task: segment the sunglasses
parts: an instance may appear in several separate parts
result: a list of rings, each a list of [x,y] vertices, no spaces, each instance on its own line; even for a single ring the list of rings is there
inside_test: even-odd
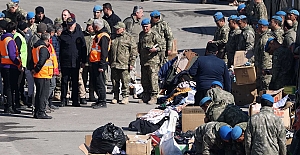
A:
[[[98,13],[96,14],[101,13],[101,11],[97,11],[93,13]]]
[[[159,16],[154,16],[153,18],[157,19],[161,17]]]

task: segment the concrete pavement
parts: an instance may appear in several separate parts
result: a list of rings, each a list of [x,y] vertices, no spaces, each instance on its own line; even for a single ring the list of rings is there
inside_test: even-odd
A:
[[[120,127],[127,127],[130,122],[134,120],[137,112],[146,112],[155,107],[155,105],[138,104],[138,100],[130,99],[130,105],[114,105],[108,104],[108,108],[95,110],[90,107],[91,102],[86,106],[77,108],[73,107],[63,107],[50,114],[54,118],[51,120],[39,120],[33,119],[30,110],[24,111],[19,115],[15,115],[7,116],[1,113],[2,109],[0,111],[0,155],[6,155],[10,154],[19,155],[82,155],[81,151],[77,147],[84,142],[84,135],[91,134],[96,128],[105,124],[111,122]],[[149,13],[155,9],[159,10],[162,14],[165,20],[169,22],[175,37],[178,41],[178,50],[188,49],[192,49],[198,52],[203,52],[206,45],[207,41],[213,38],[213,33],[216,28],[212,16],[216,11],[221,11],[227,16],[235,12],[236,7],[231,7],[227,5],[203,4],[199,4],[193,0],[189,0],[185,2],[181,0],[176,1],[174,0],[148,1],[144,2],[136,1],[123,1],[115,0],[110,2],[116,14],[122,19],[124,19],[131,14],[134,5],[140,5],[144,7],[145,13],[145,17],[149,17]],[[88,0],[84,1],[76,0],[20,0],[20,6],[27,11],[34,11],[34,8],[39,5],[44,7],[46,16],[52,19],[61,16],[61,10],[67,8],[76,15],[76,19],[81,26],[85,27],[83,22],[92,17],[92,9],[95,4],[101,5],[107,1],[102,1]],[[5,9],[5,3],[10,0],[0,0],[0,9]],[[112,95],[107,95],[108,100],[112,98]],[[126,130],[125,133],[135,134],[127,131]]]

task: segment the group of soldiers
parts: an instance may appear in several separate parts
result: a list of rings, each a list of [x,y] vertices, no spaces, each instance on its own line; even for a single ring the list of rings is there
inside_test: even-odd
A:
[[[139,6],[134,6],[132,14],[123,21],[115,14],[110,3],[106,3],[101,6],[96,4],[93,9],[93,18],[88,19],[85,30],[76,22],[75,14],[66,9],[62,11],[61,17],[56,18],[54,21],[45,16],[45,11],[43,7],[39,6],[35,8],[35,12],[25,12],[19,5],[19,0],[11,0],[7,5],[7,9],[0,14],[0,24],[2,37],[8,34],[12,34],[11,38],[17,46],[14,51],[19,63],[10,62],[11,68],[17,69],[17,73],[9,75],[17,78],[13,80],[9,78],[5,78],[3,69],[2,74],[4,85],[2,95],[7,98],[5,106],[5,113],[20,113],[19,108],[32,107],[34,92],[34,86],[36,87],[35,104],[35,109],[34,114],[35,118],[52,119],[46,113],[59,108],[52,104],[52,99],[62,100],[58,106],[62,107],[69,104],[69,100],[72,99],[72,105],[77,107],[81,104],[87,104],[86,96],[87,88],[89,92],[89,100],[93,102],[92,107],[95,109],[106,107],[106,92],[107,68],[111,67],[111,78],[113,86],[112,92],[113,96],[112,104],[129,104],[129,82],[136,82],[135,76],[136,60],[140,55],[141,75],[141,81],[144,91],[140,102],[145,103],[152,104],[156,103],[158,92],[158,79],[157,74],[160,66],[167,61],[167,57],[172,48],[173,39],[173,35],[167,22],[163,20],[160,12],[156,10],[150,13],[150,18],[143,19],[143,7]],[[27,100],[24,92],[25,82],[26,80],[28,87],[28,91]],[[11,33],[7,27],[13,23],[15,30]],[[34,75],[41,74],[41,68],[43,72],[47,70],[53,70],[38,77]],[[122,101],[119,100],[120,88],[120,82],[122,85],[121,89]],[[3,43],[1,48],[7,48],[8,44]],[[51,55],[44,54],[46,48]],[[1,61],[2,66],[7,65],[5,61]],[[11,86],[9,82],[13,82],[15,85]],[[73,90],[70,96],[70,89]],[[43,80],[38,82],[38,78]],[[40,43],[38,46],[34,44]],[[49,33],[50,38],[47,37]]]
[[[262,107],[259,113],[251,116],[250,117],[237,106],[235,104],[233,95],[223,89],[222,83],[218,81],[214,81],[211,85],[211,89],[208,90],[205,97],[200,101],[200,106],[205,112],[204,124],[198,127],[195,131],[195,135],[194,150],[197,155],[208,154],[218,154],[239,155],[262,154],[275,154],[286,155],[286,147],[285,143],[286,139],[286,130],[281,119],[277,116],[274,113],[273,107],[274,99],[271,95],[265,94],[261,96],[261,105]]]
[[[250,63],[254,63],[256,69],[257,79],[256,83],[257,85],[258,91],[271,89],[272,90],[276,90],[282,88],[283,86],[295,83],[295,77],[297,74],[296,69],[298,66],[298,60],[296,51],[294,49],[294,44],[296,40],[296,33],[298,25],[298,21],[299,11],[292,9],[286,11],[279,11],[268,21],[268,15],[266,7],[262,0],[255,0],[248,3],[247,1],[239,5],[237,9],[238,15],[233,15],[229,16],[228,21],[229,28],[226,24],[225,18],[221,12],[217,12],[214,16],[214,18],[218,28],[211,43],[215,43],[218,47],[218,57],[224,59],[228,60],[227,64],[229,69],[233,65],[235,52],[238,51],[244,51]]]

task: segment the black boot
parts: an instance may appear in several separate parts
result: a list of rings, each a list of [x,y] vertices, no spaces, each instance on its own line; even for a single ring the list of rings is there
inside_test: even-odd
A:
[[[19,114],[22,112],[16,109],[11,107],[8,107],[4,109],[4,113],[9,114]]]
[[[107,108],[106,102],[105,104],[98,103],[94,105],[91,107],[94,109],[104,108]]]
[[[52,119],[52,117],[47,115],[45,112],[37,112],[35,116],[36,119]]]
[[[80,104],[82,104],[86,105],[87,103],[86,98],[80,98]]]
[[[27,107],[30,108],[32,108],[32,97],[28,97],[27,103]]]

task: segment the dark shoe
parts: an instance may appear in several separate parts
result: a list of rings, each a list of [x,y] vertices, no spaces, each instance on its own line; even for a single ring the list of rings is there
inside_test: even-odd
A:
[[[9,114],[19,114],[22,112],[16,109],[11,108],[13,107],[9,107],[4,109],[4,113]]]
[[[86,98],[80,98],[80,104],[82,104],[86,105],[87,103]]]
[[[89,98],[89,101],[92,102],[96,102],[97,100],[95,97],[93,98]]]
[[[96,104],[92,106],[93,109],[106,108],[107,108],[107,105],[105,104]]]
[[[81,107],[81,105],[77,103],[78,104],[72,104],[72,106],[77,107]]]
[[[40,112],[36,114],[35,113],[35,118],[38,119],[52,119],[52,117],[47,115],[45,112]]]
[[[65,100],[64,102],[63,100],[59,105],[59,107],[64,107],[66,104]]]
[[[50,108],[56,110],[60,108],[54,105],[51,105]]]

